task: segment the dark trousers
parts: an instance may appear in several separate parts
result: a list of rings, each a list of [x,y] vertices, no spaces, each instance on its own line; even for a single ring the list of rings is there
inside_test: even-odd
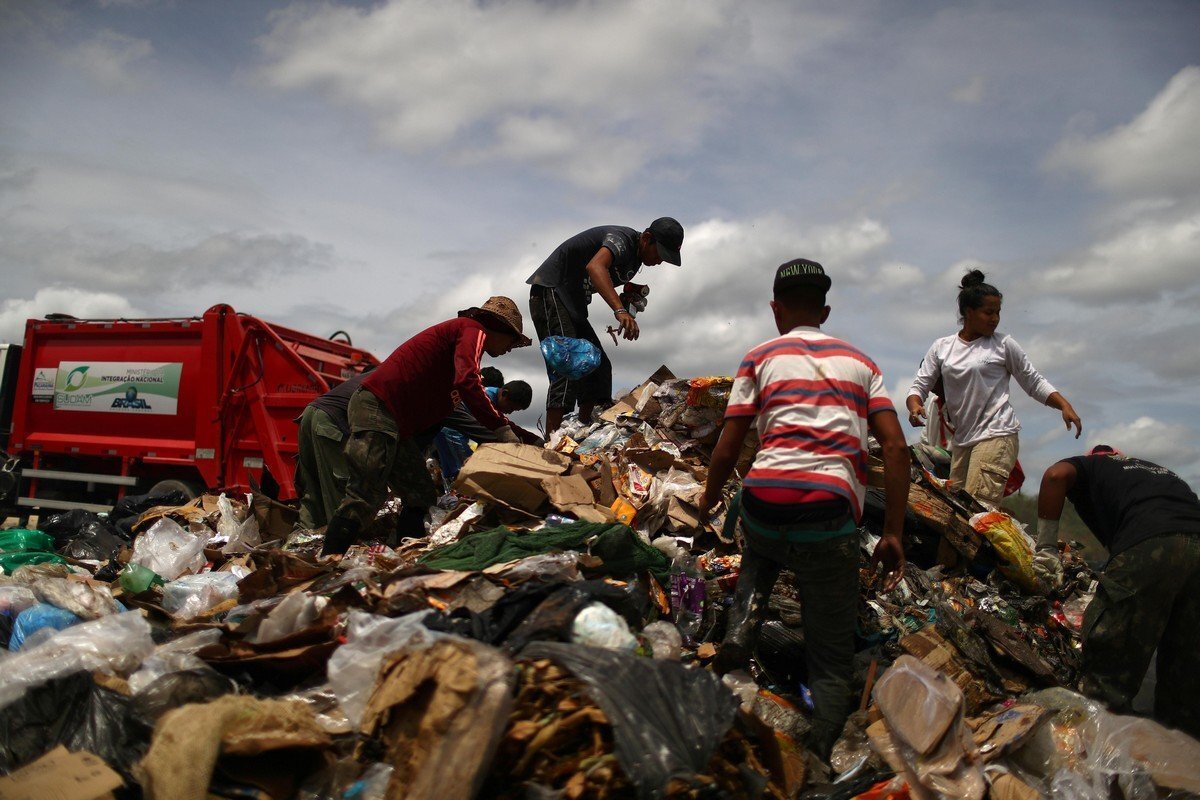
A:
[[[570,412],[577,404],[594,404],[611,401],[612,389],[612,365],[596,333],[585,316],[581,319],[572,316],[554,289],[535,285],[530,290],[530,316],[540,341],[552,335],[589,340],[597,346],[601,354],[601,361],[595,371],[577,382],[554,374],[547,367],[550,384],[546,404],[548,408],[560,408]]]
[[[814,711],[810,747],[825,757],[840,734],[853,705],[851,690],[855,635],[860,590],[858,540],[855,532],[815,541],[789,541],[785,526],[768,526],[751,520],[753,526],[777,531],[786,535],[778,539],[768,539],[747,528],[743,565],[749,559],[769,563],[777,576],[780,568],[786,567],[795,574],[801,603],[809,684],[813,697]]]
[[[325,411],[310,405],[306,407],[301,417],[298,442],[297,481],[303,488],[298,524],[304,529],[312,530],[324,527],[333,516],[344,497],[348,474],[344,452],[345,436]]]
[[[1083,692],[1105,702],[1113,711],[1127,712],[1143,680],[1154,652],[1158,649],[1157,672],[1154,706],[1157,720],[1200,738],[1200,534],[1179,534],[1158,536],[1139,543],[1113,557],[1099,578],[1099,589],[1085,612],[1083,634]]]
[[[396,423],[388,411],[370,391],[360,388],[352,396],[348,410],[351,433],[345,448],[348,477],[345,495],[337,510],[337,516],[357,521],[362,528],[366,528],[387,499],[389,487],[403,503],[406,510],[422,512],[437,502],[437,490],[425,464],[422,449],[413,438],[399,436]]]

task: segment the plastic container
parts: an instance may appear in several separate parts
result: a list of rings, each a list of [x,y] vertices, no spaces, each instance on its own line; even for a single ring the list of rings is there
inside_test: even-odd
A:
[[[676,625],[686,641],[692,641],[700,633],[706,602],[706,588],[703,578],[696,565],[696,559],[682,548],[672,561],[670,577],[671,604]]]

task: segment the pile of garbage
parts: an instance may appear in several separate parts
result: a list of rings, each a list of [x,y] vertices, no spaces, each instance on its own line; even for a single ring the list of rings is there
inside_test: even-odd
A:
[[[294,530],[295,512],[265,496],[129,497],[107,515],[70,511],[0,536],[0,796],[196,798],[851,797],[1148,798],[1199,791],[1200,743],[1148,720],[1114,715],[1076,693],[1082,614],[1096,583],[1088,565],[1068,551],[1066,584],[1049,597],[1030,591],[1030,542],[1018,525],[939,480],[930,464],[915,466],[906,532],[910,565],[900,585],[885,593],[868,565],[882,522],[882,481],[874,480],[859,537],[864,559],[854,688],[860,702],[826,764],[805,750],[810,710],[801,607],[787,574],[776,584],[750,667],[721,677],[711,670],[740,568],[736,519],[700,516],[698,505],[732,381],[722,377],[678,379],[664,367],[593,421],[567,420],[544,447],[481,445],[428,518],[425,538],[396,540],[394,502],[342,559],[320,559],[321,531]],[[741,466],[750,464],[756,444],[748,442]]]

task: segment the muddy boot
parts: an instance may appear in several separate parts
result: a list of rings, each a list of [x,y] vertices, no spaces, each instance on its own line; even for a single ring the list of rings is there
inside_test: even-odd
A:
[[[335,555],[342,555],[357,541],[361,526],[357,520],[335,515],[326,528],[324,543],[320,556]]]
[[[781,571],[780,565],[746,548],[742,555],[741,568],[736,587],[733,605],[728,612],[726,632],[714,664],[714,670],[721,674],[746,666],[752,653],[758,628],[771,591]]]

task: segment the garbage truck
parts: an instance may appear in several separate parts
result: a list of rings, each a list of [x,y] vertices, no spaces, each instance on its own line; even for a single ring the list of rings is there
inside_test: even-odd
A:
[[[267,322],[219,303],[197,317],[153,319],[79,319],[61,314],[27,320],[23,344],[0,345],[0,516],[27,517],[31,512],[68,509],[107,510],[125,494],[162,493],[176,489],[191,497],[207,489],[231,492],[261,491],[283,502],[297,497],[294,477],[298,427],[293,421],[313,398],[378,362],[368,351],[354,347],[342,331],[326,339]]]

